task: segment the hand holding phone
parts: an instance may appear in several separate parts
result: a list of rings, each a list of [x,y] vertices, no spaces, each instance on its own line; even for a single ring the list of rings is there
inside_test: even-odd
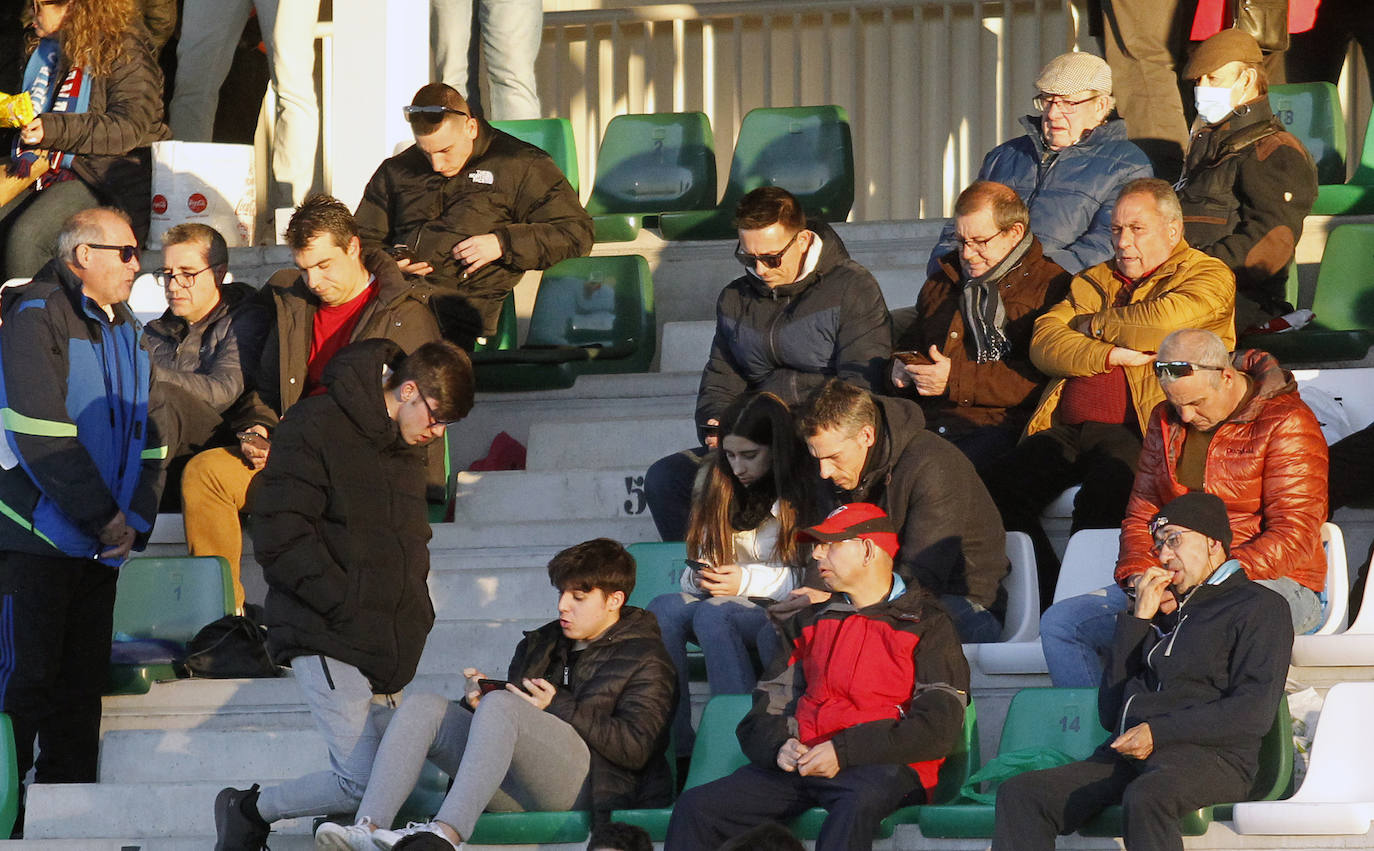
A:
[[[504,690],[507,684],[506,680],[487,678],[477,678],[477,684],[480,694],[485,695],[493,691]]]

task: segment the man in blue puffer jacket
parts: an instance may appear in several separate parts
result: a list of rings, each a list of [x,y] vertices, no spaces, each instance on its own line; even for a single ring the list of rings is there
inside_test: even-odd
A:
[[[6,290],[0,303],[0,417],[5,433],[0,456],[0,638],[7,651],[0,655],[0,696],[14,726],[20,778],[33,763],[34,737],[40,740],[37,783],[96,782],[100,713],[110,654],[117,569],[138,539],[145,540],[155,518],[166,448],[157,435],[148,357],[140,345],[141,330],[125,303],[139,268],[137,244],[126,213],[99,207],[78,213],[65,223],[59,235],[58,258],[47,264],[30,284]]]
[[[995,147],[984,159],[977,179],[1002,183],[1016,191],[1030,210],[1032,233],[1041,241],[1046,256],[1073,275],[1111,258],[1113,252],[1110,231],[1111,215],[1118,190],[1133,179],[1154,176],[1145,152],[1128,140],[1124,121],[1108,118],[1114,107],[1111,70],[1102,59],[1087,53],[1067,53],[1053,59],[1042,70],[1036,81],[1038,94],[1034,102],[1041,116],[1025,115],[1020,121],[1028,133]],[[952,221],[946,225],[928,263],[928,275],[938,272],[938,258],[957,248]]]

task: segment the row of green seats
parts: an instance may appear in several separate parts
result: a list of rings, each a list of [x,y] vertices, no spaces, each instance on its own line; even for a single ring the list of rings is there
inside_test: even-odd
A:
[[[1329,82],[1269,86],[1269,99],[1272,110],[1287,129],[1301,140],[1317,166],[1319,190],[1312,212],[1318,215],[1350,215],[1374,213],[1374,121],[1368,122],[1360,158],[1350,178],[1346,180],[1347,158],[1347,131],[1337,88]]]

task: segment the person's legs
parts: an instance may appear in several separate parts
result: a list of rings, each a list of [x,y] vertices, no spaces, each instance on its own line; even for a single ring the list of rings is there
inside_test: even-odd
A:
[[[1318,628],[1322,622],[1322,603],[1317,593],[1288,577],[1282,577],[1274,580],[1255,580],[1259,584],[1271,589],[1282,596],[1289,605],[1295,635],[1302,635]]]
[[[254,0],[260,20],[276,97],[276,111],[272,150],[272,175],[276,189],[272,203],[278,206],[298,205],[306,199],[313,185],[319,126],[319,109],[315,94],[314,68],[315,64],[314,28],[318,18],[319,0]]]
[[[997,792],[992,851],[1053,851],[1056,836],[1073,832],[1107,806],[1120,802],[1124,789],[1138,774],[1130,762],[1100,749],[1086,760],[1054,768],[1023,773],[1002,783]]]
[[[941,602],[953,620],[961,643],[989,643],[996,642],[1001,638],[1003,623],[992,612],[968,598],[958,595],[946,594],[940,596]]]
[[[468,56],[473,16],[473,0],[430,0],[431,39],[433,79],[447,84],[467,98],[469,77]]]
[[[169,109],[169,122],[174,138],[181,141],[211,142],[220,89],[231,66],[234,52],[249,15],[252,0],[186,0],[183,8],[177,54],[178,61],[172,98]]]
[[[31,277],[57,255],[57,239],[63,224],[73,214],[99,205],[99,201],[87,185],[78,178],[56,184],[34,194],[31,200],[10,220],[5,249],[5,271],[9,277]]]
[[[707,451],[704,446],[676,452],[653,463],[647,471],[644,482],[644,495],[661,539],[665,541],[680,541],[685,539],[690,515],[693,485],[702,460]]]
[[[765,609],[743,597],[708,597],[693,607],[693,630],[705,655],[708,678],[712,694],[744,694],[752,691],[758,680],[750,650],[755,647],[759,630],[768,623]]]
[[[1082,428],[1077,466],[1082,485],[1074,501],[1073,532],[1081,529],[1118,528],[1122,524],[1138,464],[1142,440],[1133,426],[1087,423]]]
[[[536,119],[541,117],[540,105],[536,89],[535,65],[542,38],[543,8],[541,0],[481,0],[479,28],[487,70],[491,101],[488,120]]]
[[[1126,610],[1129,602],[1124,591],[1114,583],[1104,588],[1063,600],[1050,606],[1041,617],[1040,632],[1042,646],[1053,685],[1057,687],[1095,688],[1099,686],[1105,665],[1105,655],[1111,646],[1118,614]]]
[[[948,439],[974,464],[975,469],[980,475],[1002,461],[1014,451],[1019,437],[1019,429],[1012,429],[999,426],[985,426]]]
[[[283,818],[351,812],[357,808],[366,789],[386,720],[398,696],[373,695],[368,679],[356,668],[327,656],[297,656],[290,666],[311,714],[326,742],[330,756],[331,770],[317,772],[262,790],[257,806],[260,816],[269,823]]]
[[[1103,0],[1104,55],[1113,73],[1113,91],[1120,114],[1126,120],[1131,140],[1141,147],[1154,165],[1156,176],[1173,182],[1180,175],[1188,140],[1188,131],[1175,63],[1183,46],[1184,16],[1181,0],[1142,3],[1131,0]]]
[[[368,818],[379,827],[388,828],[415,786],[425,761],[429,760],[452,776],[463,758],[474,714],[459,704],[435,694],[406,695],[392,717],[378,747],[366,791],[357,810],[358,816]]]
[[[668,828],[664,847],[672,849],[715,849],[730,839],[766,821],[786,821],[814,805],[815,799],[797,774],[750,764],[721,779],[686,790],[674,805]]]
[[[1179,828],[1179,817],[1201,806],[1244,800],[1249,791],[1249,783],[1237,770],[1210,750],[1196,745],[1177,745],[1154,751],[1143,763],[1140,776],[1127,786],[1122,797],[1125,844],[1127,848],[1150,849],[1154,851],[1181,851],[1184,847]]]
[[[694,733],[691,721],[689,682],[689,667],[686,649],[687,642],[695,637],[692,628],[693,612],[700,598],[680,592],[661,595],[652,600],[646,608],[656,617],[664,645],[673,663],[678,676],[678,705],[673,721],[673,730],[678,758],[690,756],[694,742]]]
[[[186,465],[182,477],[183,519],[189,554],[194,556],[207,555],[223,556],[229,562],[234,582],[236,607],[243,606],[244,594],[240,580],[243,535],[239,515],[246,505],[248,488],[255,474],[238,453],[228,448],[217,448],[196,454]]]
[[[816,851],[866,851],[871,848],[878,825],[910,795],[920,789],[918,776],[908,766],[896,764],[846,766],[832,778],[816,777],[803,778],[808,790],[828,813],[816,840]]]

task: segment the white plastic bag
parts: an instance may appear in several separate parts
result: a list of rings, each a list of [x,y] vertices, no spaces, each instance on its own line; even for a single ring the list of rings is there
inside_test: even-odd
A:
[[[253,146],[164,140],[153,144],[152,209],[148,248],[160,249],[162,235],[170,228],[181,223],[196,222],[211,226],[220,232],[230,247],[252,246],[257,212]]]

